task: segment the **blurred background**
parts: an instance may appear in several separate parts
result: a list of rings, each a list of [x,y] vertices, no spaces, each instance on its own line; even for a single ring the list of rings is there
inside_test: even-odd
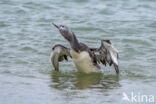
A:
[[[5,104],[79,104],[125,104],[130,102],[122,101],[122,93],[125,92],[129,97],[132,91],[136,95],[141,94],[154,95],[156,100],[156,63],[156,0],[0,0],[0,103]],[[50,61],[51,48],[56,44],[61,44],[69,47],[68,43],[60,34],[56,28],[52,26],[52,22],[65,25],[71,28],[74,32],[79,40],[80,41],[86,44],[90,47],[99,47],[102,39],[110,39],[119,52],[120,70],[120,76],[117,77],[113,68],[113,67],[102,67],[103,73],[101,74],[85,74],[77,72],[72,61],[60,63],[60,72],[55,72]]]

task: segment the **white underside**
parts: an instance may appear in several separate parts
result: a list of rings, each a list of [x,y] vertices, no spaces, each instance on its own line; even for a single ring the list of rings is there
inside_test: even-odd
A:
[[[78,71],[81,72],[89,73],[94,72],[100,72],[100,70],[94,65],[93,64],[89,55],[88,52],[85,51],[78,53],[71,49],[70,52],[70,53],[72,57],[72,59]]]

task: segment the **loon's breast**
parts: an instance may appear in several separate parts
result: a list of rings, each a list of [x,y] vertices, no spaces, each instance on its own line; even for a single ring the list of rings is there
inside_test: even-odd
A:
[[[91,60],[91,57],[90,57],[88,52],[87,51],[83,51],[79,53],[78,53],[72,49],[71,48],[70,53],[72,57],[72,61],[73,60],[76,67],[79,72],[83,72],[87,73],[94,72],[100,72],[100,70],[94,65],[93,64]]]

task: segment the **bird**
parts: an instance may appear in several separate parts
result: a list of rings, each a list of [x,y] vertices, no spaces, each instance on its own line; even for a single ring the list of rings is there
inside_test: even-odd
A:
[[[101,63],[106,66],[107,65],[112,66],[113,64],[116,74],[119,74],[119,64],[118,60],[119,58],[118,51],[112,44],[110,40],[101,40],[101,46],[98,48],[91,48],[86,45],[78,40],[75,34],[71,29],[64,25],[57,25],[53,23],[52,23],[59,31],[60,33],[70,45],[70,48],[68,48],[60,44],[57,44],[52,47],[51,63],[56,71],[59,71],[59,62],[66,60],[68,61],[68,57],[70,57],[74,63],[76,68],[78,72],[90,73],[94,73],[95,72],[100,73],[101,71],[101,69],[99,65]]]

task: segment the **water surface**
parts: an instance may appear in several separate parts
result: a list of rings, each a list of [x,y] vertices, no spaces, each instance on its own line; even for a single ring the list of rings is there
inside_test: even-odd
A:
[[[0,103],[5,104],[83,104],[126,104],[130,103],[126,101],[122,101],[122,93],[125,92],[129,97],[132,92],[138,95],[139,94],[154,95],[156,100],[156,69],[156,25],[156,0],[78,0],[73,1],[71,0],[15,0],[1,0],[0,3]],[[65,39],[61,36],[56,28],[51,24],[52,22],[59,24],[65,24],[73,30],[79,40],[80,41],[85,43],[91,47],[100,47],[100,40],[105,39],[110,39],[114,45],[119,50],[120,60],[120,77],[116,76],[113,67],[102,67],[103,73],[101,74],[88,74],[78,73],[71,60],[68,62],[64,62],[60,64],[60,72],[55,72],[50,62],[50,55],[52,46],[59,43],[69,47],[69,45]]]

